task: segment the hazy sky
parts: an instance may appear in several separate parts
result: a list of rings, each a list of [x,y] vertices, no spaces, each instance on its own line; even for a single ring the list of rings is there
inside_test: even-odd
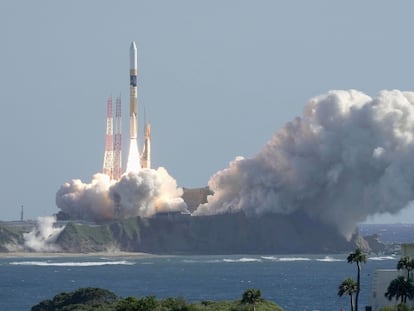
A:
[[[142,136],[143,105],[152,124],[152,163],[154,167],[164,166],[181,187],[204,187],[213,173],[228,166],[229,161],[240,155],[247,157],[256,154],[278,129],[297,116],[301,116],[303,108],[310,98],[333,89],[358,89],[373,97],[382,89],[413,90],[414,48],[412,37],[414,3],[407,1],[396,2],[386,1],[246,1],[227,0],[193,1],[16,1],[0,1],[0,80],[2,119],[0,123],[1,146],[1,171],[0,220],[8,220],[20,218],[20,206],[24,205],[26,219],[56,213],[55,193],[63,183],[74,178],[89,182],[93,174],[102,170],[105,137],[106,97],[121,95],[123,101],[124,165],[127,152],[129,81],[129,45],[134,40],[138,46],[140,130]],[[412,221],[414,210],[387,221]]]

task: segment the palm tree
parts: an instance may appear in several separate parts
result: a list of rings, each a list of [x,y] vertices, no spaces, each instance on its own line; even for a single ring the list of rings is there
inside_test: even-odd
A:
[[[353,298],[353,294],[357,292],[357,284],[354,279],[350,278],[347,278],[339,285],[338,290],[338,296],[342,297],[344,295],[348,295],[350,296],[351,310],[352,311],[354,310]]]
[[[410,257],[408,256],[404,256],[398,261],[397,266],[397,270],[400,270],[405,269],[407,272],[407,280],[413,279],[410,277],[410,273],[414,268],[414,259],[410,259]]]
[[[262,300],[261,294],[261,290],[259,289],[250,288],[243,293],[241,303],[246,304],[253,305],[253,311],[257,310],[255,309],[256,303]]]
[[[358,311],[358,301],[360,290],[360,281],[361,263],[365,263],[367,259],[366,253],[365,255],[360,248],[357,248],[354,253],[350,253],[347,258],[347,262],[350,263],[356,263],[357,265],[357,289],[355,299],[355,311]]]
[[[387,289],[387,292],[383,295],[390,300],[391,300],[395,297],[397,301],[401,298],[401,304],[406,303],[407,299],[412,299],[414,296],[414,287],[411,282],[410,280],[406,280],[403,276],[400,276],[395,279],[391,281]]]

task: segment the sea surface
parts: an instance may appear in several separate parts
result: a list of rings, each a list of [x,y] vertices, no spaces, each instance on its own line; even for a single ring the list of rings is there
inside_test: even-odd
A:
[[[32,306],[45,299],[49,299],[61,292],[74,290],[81,287],[99,287],[108,289],[123,297],[154,295],[158,298],[171,297],[183,297],[189,301],[216,300],[231,300],[240,299],[243,292],[249,288],[260,288],[264,298],[274,301],[287,311],[310,310],[330,311],[344,309],[349,310],[349,297],[337,297],[338,285],[347,277],[356,277],[356,265],[346,263],[347,254],[327,255],[287,255],[265,254],[260,255],[185,256],[123,257],[104,257],[100,256],[80,257],[49,257],[45,258],[33,257],[0,258],[0,310],[29,310]],[[360,303],[361,307],[370,304],[371,287],[373,272],[377,269],[394,269],[400,256],[396,255],[370,255],[367,263],[362,266]]]
[[[242,255],[232,256],[183,256],[147,258],[115,257],[14,258],[4,258],[0,260],[0,310],[30,310],[30,307],[44,299],[48,299],[61,292],[74,290],[80,287],[100,287],[108,289],[124,297],[154,295],[159,298],[181,296],[190,301],[215,300],[229,300],[240,299],[244,290],[251,287],[261,289],[264,297],[279,304],[287,311],[300,310],[338,310],[342,307],[348,307],[348,297],[338,298],[337,287],[346,277],[356,277],[356,266],[346,263],[346,254],[332,256],[312,256],[308,255],[292,256],[265,255],[261,256]],[[363,267],[361,302],[363,306],[369,303],[369,298],[373,271],[377,268],[395,268],[398,259],[394,256],[372,256]]]

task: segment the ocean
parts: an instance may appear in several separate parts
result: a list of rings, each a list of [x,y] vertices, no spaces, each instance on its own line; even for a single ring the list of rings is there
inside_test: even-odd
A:
[[[310,310],[330,311],[344,309],[349,310],[349,297],[337,297],[338,285],[347,277],[356,277],[356,265],[346,263],[347,254],[327,255],[286,255],[268,254],[263,255],[182,256],[152,256],[148,257],[114,256],[92,256],[70,257],[65,256],[0,258],[0,310],[30,310],[30,307],[63,291],[71,291],[81,287],[99,287],[108,289],[123,297],[153,295],[158,298],[171,297],[182,297],[189,301],[216,300],[231,300],[240,299],[243,292],[249,288],[260,288],[264,298],[274,301],[287,311]],[[370,304],[372,276],[375,269],[392,269],[396,267],[399,255],[380,256],[372,255],[362,267],[360,303],[361,307]]]
[[[51,298],[59,292],[75,290],[80,287],[99,287],[108,289],[123,297],[154,295],[159,298],[170,297],[183,297],[190,301],[215,300],[229,300],[240,299],[243,292],[248,288],[260,288],[264,298],[274,301],[288,311],[307,310],[333,311],[343,308],[348,309],[349,297],[338,298],[337,293],[338,286],[346,277],[356,277],[356,266],[346,263],[346,254],[331,256],[316,255],[286,256],[269,255],[261,256],[242,255],[224,256],[169,256],[144,258],[132,257],[62,257],[36,258],[4,258],[0,260],[1,281],[0,286],[0,310],[26,310],[42,300]],[[397,256],[372,256],[363,267],[360,301],[362,306],[369,303],[373,270],[380,268],[395,268],[398,260]]]

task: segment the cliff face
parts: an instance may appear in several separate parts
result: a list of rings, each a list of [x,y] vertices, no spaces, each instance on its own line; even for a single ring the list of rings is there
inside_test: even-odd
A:
[[[4,252],[20,250],[21,249],[24,242],[23,233],[25,232],[25,228],[16,227],[12,227],[3,225],[0,225],[0,252]]]
[[[61,250],[68,252],[91,252],[104,251],[106,250],[116,243],[110,230],[109,226],[94,226],[84,225],[72,223],[68,223],[55,242]]]
[[[248,217],[241,213],[198,217],[173,213],[169,213],[150,218],[134,218],[115,223],[100,226],[68,225],[58,238],[56,242],[63,250],[71,252],[84,252],[102,250],[115,246],[124,251],[134,251],[164,254],[242,254],[255,253],[259,254],[272,253],[284,254],[305,253],[328,253],[347,252],[355,249],[355,243],[347,241],[337,233],[335,229],[316,222],[303,215],[291,215],[287,216],[270,214],[259,217]]]

